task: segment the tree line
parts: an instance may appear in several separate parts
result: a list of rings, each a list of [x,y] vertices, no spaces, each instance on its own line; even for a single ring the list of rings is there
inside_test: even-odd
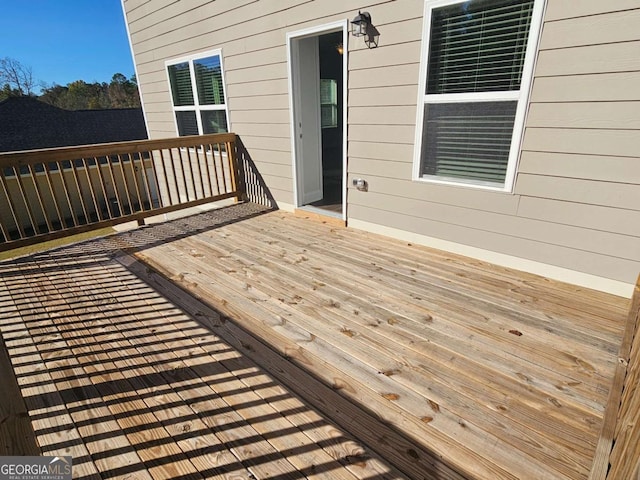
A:
[[[110,82],[98,82],[88,83],[82,80],[77,80],[64,86],[55,84],[47,85],[34,79],[31,67],[24,65],[17,60],[6,57],[0,59],[0,102],[8,97],[23,96],[30,96],[57,107],[69,110],[125,108],[140,107],[140,99],[135,75],[129,78],[120,73],[114,74]],[[39,96],[34,92],[37,88],[41,89]]]

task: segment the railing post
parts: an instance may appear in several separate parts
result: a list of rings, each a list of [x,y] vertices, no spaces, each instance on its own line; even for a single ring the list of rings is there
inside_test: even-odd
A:
[[[589,480],[598,480],[606,478],[607,480],[630,479],[636,479],[640,468],[640,424],[638,420],[640,416],[640,350],[640,275],[636,283],[632,297],[625,331],[619,353],[619,362],[611,389],[609,401],[606,407],[603,431],[601,439],[606,447],[606,458],[600,458],[596,455]]]
[[[235,134],[232,142],[227,142],[226,147],[227,153],[229,160],[229,165],[233,192],[235,193],[236,203],[238,203],[245,200],[245,193],[243,190],[242,176],[240,170],[240,162],[238,161],[237,148],[238,140]]]

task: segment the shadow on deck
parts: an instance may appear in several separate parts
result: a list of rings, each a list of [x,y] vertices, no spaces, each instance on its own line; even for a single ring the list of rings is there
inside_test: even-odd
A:
[[[142,229],[1,263],[0,327],[38,444],[29,443],[29,431],[11,421],[5,426],[13,431],[3,437],[3,454],[73,455],[75,478],[272,478],[276,479],[325,478],[402,478],[401,474],[306,403],[234,347],[201,325],[220,322],[219,314],[204,306],[191,317],[116,261],[125,246],[130,251],[182,238],[185,234],[169,224],[152,226],[153,240]],[[252,210],[217,212],[232,215],[219,222],[216,227],[261,213],[262,209]],[[16,405],[20,398],[13,397],[6,421],[25,416]],[[3,395],[10,391],[13,376],[3,376]],[[189,224],[199,232],[213,227]]]
[[[592,460],[624,326],[626,301],[453,256],[426,258],[429,252],[358,233],[307,222],[252,204],[243,204],[0,263],[0,328],[39,447],[44,455],[74,455],[74,478],[134,477],[139,478],[424,478],[433,479],[492,478],[586,478]]]

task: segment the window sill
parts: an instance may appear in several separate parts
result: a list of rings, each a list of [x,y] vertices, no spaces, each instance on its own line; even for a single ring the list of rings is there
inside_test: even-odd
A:
[[[425,175],[419,177],[415,177],[411,180],[421,183],[430,184],[436,184],[446,186],[461,188],[466,188],[489,191],[500,193],[512,194],[513,192],[510,186],[488,182],[481,182],[456,178]]]

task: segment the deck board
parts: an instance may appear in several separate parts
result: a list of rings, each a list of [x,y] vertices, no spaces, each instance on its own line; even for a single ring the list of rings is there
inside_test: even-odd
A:
[[[251,315],[243,325],[304,364],[355,400],[373,407],[381,416],[427,444],[477,478],[505,478],[531,476],[538,478],[587,478],[596,445],[624,325],[625,300],[452,255],[414,246],[277,212],[142,251],[138,256],[194,294],[207,299],[230,316]]]
[[[502,343],[506,341],[523,348],[527,338],[534,335],[538,337],[535,347],[539,347],[540,336],[556,340],[546,332],[547,326],[542,327],[532,323],[526,312],[518,312],[518,316],[514,318],[512,312],[505,312],[499,307],[483,305],[476,298],[468,299],[449,292],[439,293],[436,287],[423,283],[417,286],[415,280],[404,283],[398,277],[394,277],[394,282],[402,291],[396,291],[389,295],[378,287],[384,278],[377,274],[368,273],[363,269],[350,268],[350,271],[331,270],[330,260],[332,256],[328,253],[319,257],[315,265],[311,261],[299,262],[295,259],[288,262],[292,267],[283,269],[272,262],[265,266],[266,269],[277,273],[280,280],[288,271],[292,276],[288,288],[297,288],[305,278],[315,286],[322,284],[322,288],[316,288],[313,295],[322,297],[324,291],[330,290],[330,297],[345,296],[354,303],[360,302],[365,304],[378,303],[385,307],[379,309],[385,311],[387,315],[396,314],[415,321],[423,328],[426,319],[427,327],[437,321],[431,314],[445,309],[456,314],[447,316],[454,322],[446,326],[452,334],[466,339],[470,327],[481,333],[487,333],[487,329],[479,327],[471,327],[469,320],[474,315],[482,319],[483,323],[493,323],[495,329],[504,333],[518,327],[519,332],[530,328],[530,334],[524,338],[515,339],[505,334],[497,340]],[[611,360],[611,355],[601,354],[602,345],[596,345],[596,348],[584,348],[584,355],[589,357],[600,356],[597,360]],[[349,291],[355,283],[370,288],[370,293],[361,294],[361,298],[355,298]],[[259,246],[252,245],[252,251],[257,250],[264,256],[269,256],[269,249],[260,251]],[[555,370],[558,359],[553,357],[552,365]],[[368,313],[366,309],[362,309],[358,312],[364,316]],[[539,362],[540,351],[536,351],[534,355]],[[260,261],[254,256],[249,262]],[[570,332],[571,336],[575,338],[578,333]],[[326,303],[332,299],[325,296]],[[618,349],[612,348],[611,354]],[[251,253],[242,252],[243,256]],[[572,356],[568,361],[575,361]],[[427,299],[425,291],[429,292]],[[477,305],[485,307],[480,309]]]
[[[36,441],[26,407],[23,400],[13,372],[13,367],[10,361],[3,341],[0,336],[0,378],[5,379],[2,383],[2,392],[3,398],[0,404],[0,456],[24,455],[37,456],[41,454]]]
[[[448,479],[584,479],[589,474],[616,365],[626,317],[627,300],[475,260],[281,212],[263,213],[257,206],[239,205],[0,265],[1,282],[10,294],[0,296],[0,327],[36,431],[43,435],[43,445],[60,441],[46,438],[69,426],[80,444],[78,453],[94,471],[135,472],[139,479],[219,475],[211,451],[226,473],[259,478],[396,478],[400,473],[381,459],[386,458],[411,478]],[[60,419],[52,428],[37,428],[49,413]],[[110,468],[110,449],[124,454]],[[327,414],[356,438],[352,438],[326,418]],[[103,438],[97,432],[101,428],[110,433]]]
[[[358,379],[370,374],[372,369],[381,372],[396,371],[391,379],[384,378],[391,375],[378,375],[368,380],[368,387],[386,399],[391,399],[409,412],[424,411],[419,420],[433,422],[434,427],[440,426],[444,431],[459,428],[460,415],[470,418],[474,412],[476,403],[486,396],[483,385],[475,385],[474,374],[481,378],[489,377],[490,372],[483,372],[479,362],[459,362],[452,368],[447,365],[450,359],[450,352],[443,352],[436,367],[426,368],[429,359],[406,347],[401,350],[396,342],[391,349],[386,335],[378,333],[384,326],[369,328],[370,335],[363,331],[366,325],[359,324],[360,329],[347,330],[344,326],[347,319],[332,311],[328,315],[326,307],[334,298],[310,307],[302,306],[304,291],[296,292],[295,283],[283,283],[283,272],[268,264],[267,269],[278,278],[279,291],[257,282],[255,277],[250,280],[252,289],[256,289],[278,299],[279,304],[271,306],[271,311],[285,319],[297,313],[296,325],[301,327],[313,337],[313,341],[309,342],[310,335],[303,334],[300,342],[306,350],[320,357],[328,355],[340,360],[346,372],[351,372],[351,380],[344,382],[349,385],[358,385]],[[499,439],[507,445],[518,445],[522,448],[529,446],[520,439],[524,436],[529,444],[544,441],[544,436],[536,435],[536,431],[521,427],[516,421],[513,426],[519,429],[520,437],[514,435],[499,424],[503,414],[488,410],[487,415],[467,424],[467,429],[481,421],[485,430],[496,432],[494,442],[498,443]],[[551,462],[553,458],[549,453],[557,454],[562,447],[570,450],[573,445],[551,445],[547,447],[546,461]],[[529,421],[545,424],[546,416],[553,416],[552,412],[546,412],[544,417],[538,418],[542,412],[534,411],[529,414]],[[482,452],[487,439],[483,436],[475,440],[474,453]],[[427,390],[423,385],[424,373],[420,370],[427,370],[432,380]],[[331,309],[343,312],[348,305],[333,303]],[[521,398],[526,392],[511,385],[516,397]],[[451,384],[456,386],[456,393],[471,392],[463,396],[459,395],[452,396]],[[574,439],[580,439],[583,430],[574,429]],[[240,284],[239,295],[249,295],[253,292],[242,292],[246,284]],[[288,291],[289,298],[282,302],[278,296]],[[191,281],[200,282],[201,276],[188,275]],[[292,338],[302,335],[297,332],[289,332]],[[579,468],[580,464],[577,460],[573,468]],[[527,469],[531,472],[535,466],[529,465]],[[287,325],[276,327],[284,331]],[[261,301],[268,302],[268,298],[260,297]],[[254,272],[258,267],[254,264],[251,268]],[[549,423],[549,429],[558,425]],[[447,405],[453,408],[441,407],[436,405]],[[572,452],[559,452],[565,456]],[[339,321],[330,324],[337,316]],[[304,321],[300,312],[306,313]],[[375,351],[370,348],[371,344],[376,346]],[[236,297],[234,304],[242,300]],[[358,321],[364,315],[357,315]]]
[[[398,471],[301,400],[262,369],[127,270],[103,244],[42,253],[30,258],[0,264],[0,288],[4,294],[0,310],[0,328],[43,454],[71,454],[74,458],[74,478],[234,478],[319,479],[402,478]]]

